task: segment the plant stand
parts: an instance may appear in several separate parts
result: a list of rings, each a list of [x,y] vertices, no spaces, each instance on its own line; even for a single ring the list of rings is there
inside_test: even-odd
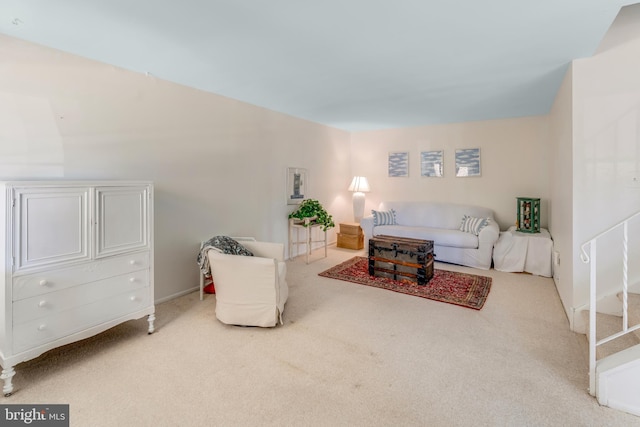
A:
[[[309,264],[309,257],[311,253],[313,243],[323,243],[324,253],[324,257],[327,258],[327,232],[322,230],[322,224],[318,224],[314,223],[315,217],[301,219],[291,218],[289,220],[289,259],[294,259],[294,254],[298,257],[300,250],[293,251],[294,247],[299,248],[300,245],[305,245],[306,263]],[[313,240],[313,228],[319,229],[323,234],[323,240]],[[299,235],[301,228],[304,232],[304,240],[300,240]],[[295,231],[295,240],[293,239],[294,235]]]

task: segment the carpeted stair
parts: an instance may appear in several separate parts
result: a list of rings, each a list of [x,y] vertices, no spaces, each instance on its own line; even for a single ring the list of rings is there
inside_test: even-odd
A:
[[[613,340],[596,348],[596,359],[598,360],[639,344],[640,344],[640,330],[635,331]],[[598,340],[616,333],[622,331],[622,317],[608,314],[596,313],[596,339]],[[628,293],[628,322],[629,328],[640,323],[640,294]],[[589,311],[587,310],[581,312],[586,325],[589,325]],[[617,295],[622,300],[622,293]],[[589,339],[589,335],[587,331],[587,340]]]

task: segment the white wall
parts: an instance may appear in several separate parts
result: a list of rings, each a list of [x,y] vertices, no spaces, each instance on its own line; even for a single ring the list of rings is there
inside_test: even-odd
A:
[[[591,58],[574,61],[573,70],[574,123],[573,130],[574,149],[573,154],[573,212],[574,234],[573,238],[574,292],[574,307],[579,307],[588,301],[588,267],[579,260],[578,248],[583,242],[632,214],[640,210],[640,3],[622,9],[603,42],[599,52]],[[599,280],[601,284],[619,285],[621,278],[621,232],[598,243],[598,260]],[[632,254],[639,254],[640,234],[640,223],[630,229]],[[631,284],[640,280],[640,269],[636,258],[630,257],[631,269],[629,273]]]
[[[559,253],[560,263],[554,266],[554,280],[571,326],[573,321],[573,313],[572,309],[574,297],[573,278],[573,256],[574,252],[573,235],[573,94],[573,73],[571,65],[560,87],[549,116],[550,128],[551,154],[549,158],[550,172],[550,189],[551,193],[549,230],[554,239],[554,251]]]
[[[367,194],[366,214],[383,200],[429,200],[472,204],[492,208],[496,214],[496,219],[503,231],[516,222],[516,197],[541,197],[541,223],[546,229],[549,219],[549,162],[551,145],[548,136],[548,118],[544,116],[522,118],[449,124],[368,132],[357,132],[352,135],[353,171],[368,177],[372,191]],[[455,178],[455,150],[462,148],[481,148],[481,177]],[[440,178],[420,177],[420,151],[444,150],[444,176]],[[388,178],[388,153],[392,151],[409,151],[410,165],[408,178]]]
[[[294,208],[285,202],[286,167],[303,167],[309,170],[309,197],[319,199],[338,221],[351,219],[350,195],[347,190],[350,174],[348,133],[284,115],[219,96],[192,89],[4,36],[0,36],[0,145],[0,179],[56,178],[75,179],[142,179],[155,181],[155,207],[156,299],[162,299],[198,286],[196,259],[199,241],[218,234],[250,236],[287,243],[287,214]],[[335,241],[335,233],[330,233],[330,241]]]

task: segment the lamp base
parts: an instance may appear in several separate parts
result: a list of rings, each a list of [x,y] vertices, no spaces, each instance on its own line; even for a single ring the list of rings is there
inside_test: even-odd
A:
[[[365,194],[362,192],[354,192],[352,198],[353,202],[353,206],[354,218],[355,222],[360,223],[360,220],[364,217]]]

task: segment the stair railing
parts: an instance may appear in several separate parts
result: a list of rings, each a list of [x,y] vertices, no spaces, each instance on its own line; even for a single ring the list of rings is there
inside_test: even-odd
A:
[[[596,349],[597,347],[636,330],[640,329],[640,323],[629,328],[628,321],[628,226],[629,222],[640,215],[640,211],[633,215],[595,236],[581,245],[581,252],[580,257],[583,262],[590,264],[589,295],[589,391],[592,396],[596,396]],[[621,226],[623,231],[622,254],[622,288],[622,304],[623,308],[622,325],[622,331],[611,335],[596,341],[596,311],[597,287],[596,270],[597,240],[601,237],[619,228]],[[589,245],[589,254],[586,249]]]

